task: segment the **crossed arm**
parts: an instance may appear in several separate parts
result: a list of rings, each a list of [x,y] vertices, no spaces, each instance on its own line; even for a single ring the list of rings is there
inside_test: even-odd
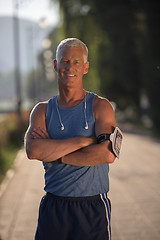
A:
[[[82,148],[90,145],[94,143],[95,142],[95,138],[78,137],[68,139],[60,140],[51,139],[48,133],[47,133],[45,121],[45,115],[47,103],[41,103],[37,105],[36,105],[34,109],[32,111],[30,117],[30,124],[25,136],[25,146],[27,155],[29,159],[35,159],[47,162],[52,161],[54,161],[70,153]]]
[[[51,139],[46,129],[45,120],[45,114],[47,103],[39,103],[33,110],[30,117],[30,124],[25,137],[25,142],[26,152],[29,159],[35,159],[48,162],[57,160],[57,159],[61,158],[63,163],[68,164],[80,166],[92,166],[104,163],[111,163],[115,161],[115,157],[111,150],[111,146],[109,141],[106,141],[98,145],[95,137],[78,137],[60,140]],[[93,108],[94,108],[95,124],[95,128],[96,136],[102,133],[111,133],[116,125],[113,110],[110,104],[107,100],[96,97]]]

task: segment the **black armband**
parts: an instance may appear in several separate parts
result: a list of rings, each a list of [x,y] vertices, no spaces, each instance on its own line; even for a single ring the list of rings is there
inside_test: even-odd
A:
[[[111,141],[112,150],[116,157],[119,158],[120,152],[123,136],[121,130],[117,127],[113,130],[115,131],[111,134],[105,134],[107,133],[102,134],[97,137],[97,142],[98,144],[103,142],[107,140]]]

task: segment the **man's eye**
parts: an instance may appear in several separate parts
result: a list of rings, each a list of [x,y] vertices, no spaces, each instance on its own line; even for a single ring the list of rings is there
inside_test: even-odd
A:
[[[68,63],[68,60],[62,60],[62,63]]]

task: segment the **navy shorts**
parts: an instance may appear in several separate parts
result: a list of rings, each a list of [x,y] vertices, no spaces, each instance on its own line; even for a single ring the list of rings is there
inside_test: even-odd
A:
[[[40,205],[39,212],[39,216],[36,234],[35,235],[35,240],[111,240],[110,214],[111,206],[110,201],[105,193],[99,195],[88,197],[64,197],[56,196],[48,192],[42,199]]]

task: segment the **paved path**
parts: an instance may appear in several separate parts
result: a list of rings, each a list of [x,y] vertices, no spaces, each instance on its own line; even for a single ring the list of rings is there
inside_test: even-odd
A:
[[[157,141],[149,137],[131,134],[125,134],[120,160],[116,160],[116,162],[110,166],[110,191],[109,196],[112,201],[112,240],[160,240],[160,142]],[[23,150],[19,151],[16,173],[12,178],[3,193],[0,198],[0,235],[2,240],[33,240],[37,222],[39,202],[43,194],[43,187],[44,183],[43,176],[43,168],[41,162],[27,160]],[[11,171],[9,175],[13,175]]]
[[[43,189],[44,182],[43,179],[43,170],[42,163],[37,161],[31,161],[27,160],[26,156],[23,150],[21,150],[18,155],[18,165],[16,168],[16,173],[10,181],[5,191],[2,195],[0,199],[0,232],[1,240],[33,240],[37,222],[38,212],[39,203],[42,196],[44,194]]]
[[[110,197],[112,200],[112,224],[113,236],[112,240],[156,240],[160,239],[160,142],[153,140],[152,138],[136,135],[125,134],[125,137],[122,148],[121,156],[120,160],[111,165],[110,170]]]

